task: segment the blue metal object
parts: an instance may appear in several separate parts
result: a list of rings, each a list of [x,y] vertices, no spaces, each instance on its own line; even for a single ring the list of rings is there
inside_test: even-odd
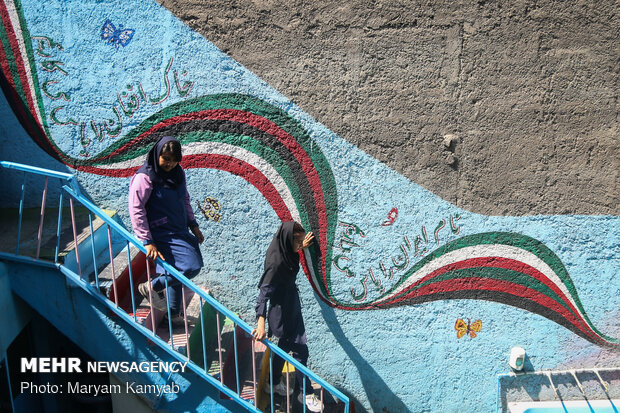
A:
[[[60,241],[61,225],[62,219],[62,211],[63,197],[63,193],[61,190],[59,198],[59,206],[57,230],[57,239],[54,258],[54,262],[58,264],[58,260]],[[91,234],[92,232],[92,226],[91,228]]]
[[[7,381],[8,385],[10,402],[11,402],[12,412],[17,412],[15,408],[12,390],[10,375],[9,367],[8,364],[9,362],[6,350],[4,353],[4,357],[6,370]]]
[[[270,399],[271,413],[275,412],[274,411],[274,398],[273,391],[274,393],[273,374],[273,365],[272,367],[273,361],[273,356],[271,351],[269,351],[269,371],[270,379],[269,377],[270,383]]]
[[[37,246],[36,259],[39,259],[40,255],[40,250],[42,238],[43,227],[44,221],[45,205],[47,196],[47,192],[49,180],[49,177],[46,176],[45,179],[44,190],[43,190],[41,207],[40,214],[40,220],[37,238]]]
[[[218,343],[218,356],[220,371],[220,381],[223,386],[224,378],[224,372],[222,368],[223,363],[222,362],[222,357],[221,336],[221,330],[219,314],[220,313],[216,312],[216,328]]]
[[[67,173],[60,172],[37,167],[17,163],[8,161],[0,161],[0,166],[9,169],[14,169],[36,174],[64,179],[70,181],[74,180],[74,175]]]
[[[21,229],[23,212],[23,207],[25,191],[26,180],[26,176],[24,172],[24,178],[23,178],[21,194],[19,209],[19,219],[18,224],[17,239],[16,250],[15,254],[19,256],[19,249],[21,233]]]
[[[131,243],[127,242],[127,246],[128,266],[129,278],[130,286],[130,290],[132,306],[134,321],[137,322],[136,310],[134,292],[133,279],[132,268],[132,264],[130,248],[130,244]]]
[[[92,214],[89,213],[89,225],[90,231],[91,247],[93,259],[93,263],[95,279],[96,287],[99,292],[100,288],[98,276],[98,266],[96,261],[95,242],[94,235],[94,231],[92,221]]]
[[[78,256],[78,275],[61,264],[56,264],[19,255],[19,235],[16,255],[0,253],[0,257],[32,264],[55,267],[94,298],[105,305],[116,314],[174,357],[181,361],[189,361],[188,366],[200,376],[228,396],[250,411],[259,412],[255,407],[223,384],[223,372],[220,358],[220,381],[209,375],[206,370],[206,352],[203,338],[204,369],[189,360],[174,350],[172,332],[170,308],[167,296],[168,317],[171,345],[167,344],[157,336],[155,331],[151,331],[135,321],[135,309],[133,318],[116,305],[92,289],[89,282],[81,278],[81,269]],[[67,181],[69,185],[63,185],[62,189],[71,196],[70,203],[72,208],[74,199],[107,224],[109,242],[111,242],[110,232],[114,231],[127,241],[129,255],[129,243],[133,244],[136,248],[146,254],[146,248],[125,229],[89,200],[81,194],[76,180],[73,175],[5,161],[0,161],[0,166],[42,175],[60,178]],[[166,274],[170,274],[188,289],[198,295],[202,304],[206,301],[216,312],[216,320],[218,327],[218,341],[220,341],[219,317],[220,313],[232,321],[235,327],[234,333],[235,359],[237,378],[237,389],[240,393],[237,359],[236,338],[236,326],[240,327],[246,333],[251,335],[252,327],[208,294],[199,288],[167,262],[158,258],[154,261],[163,268]],[[273,354],[283,359],[344,403],[344,413],[349,413],[349,399],[344,394],[297,361],[269,340],[261,340],[269,350],[269,355],[271,394],[271,408],[273,412],[273,391],[272,360]],[[20,204],[20,225],[25,187],[25,176],[22,188],[22,200]],[[60,228],[60,219],[62,208],[62,197],[59,213],[58,236]],[[169,285],[166,278],[166,290]],[[72,209],[72,220],[74,220],[73,208]],[[133,287],[132,289],[132,306],[133,302]],[[219,347],[221,357],[221,343]],[[74,238],[76,237],[74,226]]]
[[[237,331],[236,324],[233,329],[233,335],[234,353],[235,369],[237,394],[241,395],[241,391],[239,377],[238,357],[237,342],[237,338],[236,329]]]
[[[187,362],[186,358],[172,348],[158,336],[142,325],[133,322],[133,319],[124,311],[106,298],[89,288],[89,284],[80,278],[79,275],[64,266],[59,264],[53,266],[60,270],[68,279],[88,293],[93,298],[105,306],[130,325],[137,329],[143,335],[180,362]],[[260,413],[260,411],[247,401],[243,399],[226,386],[222,386],[218,380],[206,373],[201,367],[190,361],[186,366],[198,375],[226,395],[250,411]]]
[[[32,264],[50,268],[56,268],[58,265],[50,261],[41,260],[37,260],[32,257],[17,255],[12,254],[3,252],[0,252],[0,260],[8,260],[28,264]]]
[[[165,289],[166,295],[165,293],[168,318],[169,333],[170,339],[170,345],[173,349],[174,347],[173,338],[172,321],[169,298],[168,289],[168,277],[164,276]],[[167,271],[166,274],[164,275],[167,275]]]
[[[118,308],[118,293],[116,285],[116,279],[114,263],[114,257],[111,245],[112,245],[111,236],[111,230],[109,224],[107,227],[108,245],[110,264],[110,265],[112,276],[113,285],[114,299],[115,304]]]
[[[205,332],[205,321],[203,317],[202,316],[202,311],[204,303],[204,301],[201,297],[200,300],[201,322],[201,337],[203,356],[203,360],[204,370],[208,372],[207,363],[206,347]],[[188,359],[189,357],[189,350],[188,352]]]

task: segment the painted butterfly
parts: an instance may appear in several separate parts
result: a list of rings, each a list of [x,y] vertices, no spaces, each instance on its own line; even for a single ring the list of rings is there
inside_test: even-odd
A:
[[[101,32],[101,38],[109,44],[115,45],[116,49],[118,49],[119,45],[125,47],[131,40],[134,34],[134,29],[123,29],[122,25],[117,29],[111,21],[107,19],[102,27]]]
[[[461,319],[457,319],[454,327],[457,332],[457,338],[459,339],[468,334],[470,334],[471,338],[475,338],[477,335],[476,333],[480,332],[482,327],[482,320],[477,320],[471,324],[469,318],[467,324]]]
[[[387,220],[382,223],[381,225],[384,226],[388,226],[392,225],[395,221],[398,215],[398,209],[395,207],[391,209],[387,216]]]
[[[219,202],[215,199],[210,197],[206,197],[204,201],[204,206],[197,201],[197,205],[200,210],[207,220],[211,219],[215,222],[219,222],[221,218],[221,206]]]

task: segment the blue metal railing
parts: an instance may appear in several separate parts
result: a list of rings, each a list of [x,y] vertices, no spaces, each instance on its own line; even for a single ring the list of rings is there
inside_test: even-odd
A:
[[[167,275],[171,275],[182,284],[183,307],[186,308],[185,291],[191,291],[200,298],[200,309],[206,302],[216,311],[217,334],[220,368],[222,368],[222,356],[220,320],[219,313],[231,320],[234,326],[233,337],[236,392],[224,384],[222,369],[219,380],[209,374],[207,368],[205,333],[205,323],[201,322],[203,366],[199,366],[190,359],[189,346],[186,356],[175,350],[173,340],[172,317],[166,294],[168,322],[171,344],[167,343],[157,335],[153,312],[152,298],[149,290],[152,330],[139,323],[136,318],[136,303],[134,295],[130,244],[146,255],[146,248],[124,228],[84,196],[80,191],[74,175],[11,162],[0,161],[2,167],[45,176],[46,180],[42,198],[42,205],[37,244],[37,253],[35,258],[19,255],[19,241],[22,224],[25,187],[25,173],[20,200],[16,254],[0,253],[0,258],[5,258],[48,266],[53,265],[76,284],[80,286],[95,299],[106,306],[124,320],[179,361],[188,362],[188,366],[198,375],[217,388],[223,393],[250,411],[260,412],[257,407],[256,370],[254,363],[254,341],[252,337],[252,346],[254,405],[241,397],[237,348],[237,326],[251,337],[252,327],[242,320],[207,293],[198,287],[168,263],[158,258],[154,261],[162,267]],[[57,178],[61,180],[62,190],[59,197],[59,209],[56,233],[57,238],[53,264],[39,258],[47,188],[49,178]],[[115,303],[101,294],[94,245],[92,215],[96,216],[107,225]],[[321,387],[321,407],[323,400],[323,389],[344,404],[344,413],[349,412],[349,399],[344,394],[297,361],[271,341],[265,339],[261,341],[269,350],[271,412],[274,412],[273,393],[274,386],[271,368],[273,355],[280,357],[292,366]],[[125,240],[129,262],[128,266],[131,298],[132,317],[119,307],[111,236],[112,232]],[[74,199],[89,211],[89,223],[95,282],[95,287],[83,276],[80,261],[75,219]],[[77,269],[77,273],[59,261],[59,252],[63,199],[63,191],[69,194]],[[184,310],[184,319],[186,339],[188,338],[187,316]],[[147,261],[146,269],[149,286],[151,280],[150,267]],[[303,394],[304,400],[306,395],[306,385],[303,379]],[[290,411],[289,397],[287,396],[287,411]],[[286,388],[288,394],[289,382],[287,373]],[[303,412],[307,407],[303,402]],[[165,277],[167,291],[168,281]]]

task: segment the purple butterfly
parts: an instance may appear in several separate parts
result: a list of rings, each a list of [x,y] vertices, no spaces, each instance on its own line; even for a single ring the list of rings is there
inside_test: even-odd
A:
[[[117,29],[109,19],[107,19],[104,24],[101,30],[101,38],[109,44],[115,45],[116,49],[118,49],[119,45],[125,47],[131,40],[134,34],[135,30],[133,29],[123,29],[122,25]]]

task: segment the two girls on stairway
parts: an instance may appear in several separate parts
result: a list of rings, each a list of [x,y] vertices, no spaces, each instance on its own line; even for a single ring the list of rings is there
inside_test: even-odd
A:
[[[174,267],[189,279],[197,275],[203,265],[203,261],[199,246],[204,240],[193,213],[187,188],[185,173],[179,164],[182,158],[180,142],[174,138],[167,136],[161,138],[150,150],[143,165],[132,178],[129,191],[129,211],[133,228],[138,239],[142,241],[147,251],[147,257],[153,260],[159,257]],[[303,248],[308,248],[314,240],[313,233],[307,233],[298,222],[284,222],[277,231],[266,253],[264,272],[258,285],[260,289],[256,306],[258,325],[252,334],[258,341],[273,336],[278,338],[277,345],[286,352],[291,352],[295,359],[306,366],[309,355],[299,295],[295,281],[300,268],[299,254]],[[154,307],[165,311],[167,307],[164,293],[165,289],[173,320],[182,320],[182,284],[157,265],[157,275],[150,284],[146,282],[138,286],[139,292],[146,298],[152,297]],[[300,402],[305,402],[307,409],[313,412],[321,412],[322,404],[313,393],[310,380],[297,369],[295,387],[300,399],[303,395],[302,382],[306,382],[306,398]],[[287,387],[281,381],[284,360],[276,356],[273,362],[273,391],[283,396],[287,396]],[[268,331],[265,330],[265,319],[268,319]],[[288,389],[289,396],[294,389]]]

